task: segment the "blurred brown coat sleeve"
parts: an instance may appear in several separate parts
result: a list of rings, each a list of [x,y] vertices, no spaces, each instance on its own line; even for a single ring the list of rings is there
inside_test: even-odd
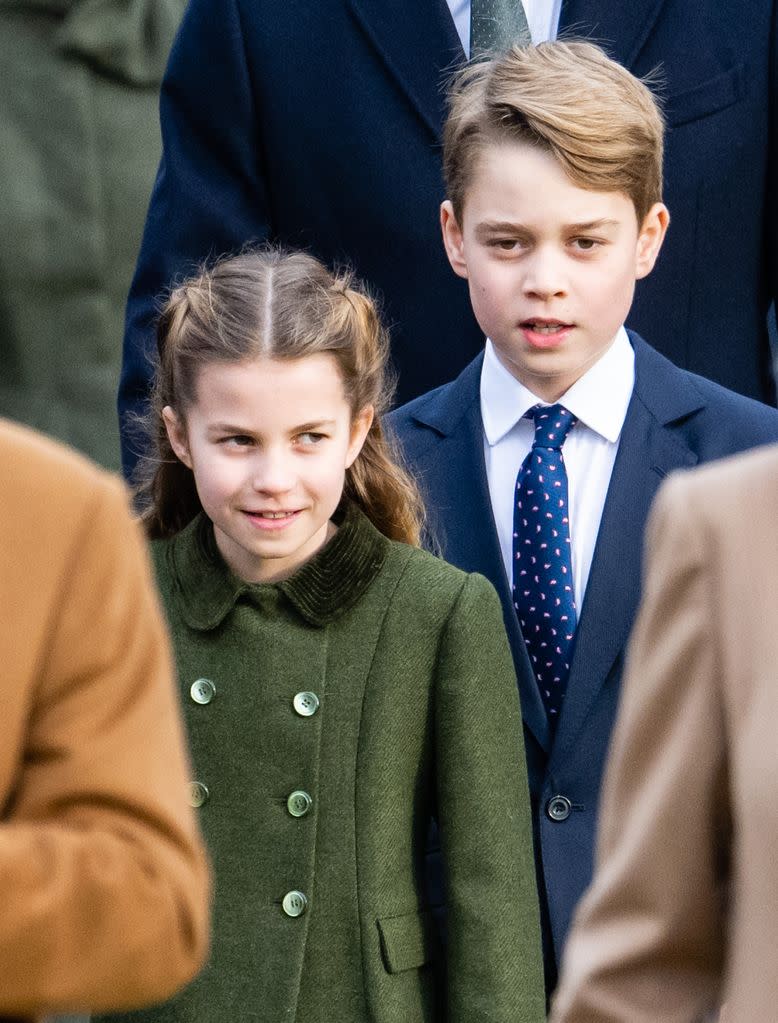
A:
[[[46,1011],[123,1009],[164,999],[193,976],[204,958],[207,944],[208,874],[205,857],[186,799],[187,763],[174,689],[170,653],[141,532],[131,518],[123,486],[82,459],[32,433],[0,422],[0,472],[4,493],[0,508],[0,653],[3,712],[0,731],[0,1014],[27,1016]]]

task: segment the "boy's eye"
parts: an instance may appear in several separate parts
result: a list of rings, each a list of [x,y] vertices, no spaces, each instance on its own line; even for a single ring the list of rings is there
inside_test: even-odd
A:
[[[595,239],[586,237],[572,239],[575,246],[582,251],[590,251],[596,247],[601,243]]]
[[[512,251],[516,249],[520,246],[520,242],[514,238],[498,238],[492,240],[490,243],[491,246],[501,251]]]

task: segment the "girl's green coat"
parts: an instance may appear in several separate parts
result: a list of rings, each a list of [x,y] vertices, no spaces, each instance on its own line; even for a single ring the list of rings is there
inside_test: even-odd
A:
[[[193,790],[215,870],[215,917],[211,962],[199,979],[177,1000],[135,1019],[323,1023],[470,1023],[545,1020],[545,1011],[537,901],[519,702],[498,599],[489,583],[406,545],[389,542],[353,507],[333,540],[289,580],[275,585],[249,585],[231,576],[215,549],[210,523],[202,517],[171,541],[153,545],[158,576],[173,633],[194,765]],[[433,962],[439,953],[422,880],[427,819],[434,811],[440,825],[448,891],[446,982]],[[308,905],[298,917],[287,916],[282,901],[289,892],[303,892]],[[302,791],[313,800],[304,816],[292,816],[288,797]],[[297,812],[307,801],[298,795],[291,805]]]

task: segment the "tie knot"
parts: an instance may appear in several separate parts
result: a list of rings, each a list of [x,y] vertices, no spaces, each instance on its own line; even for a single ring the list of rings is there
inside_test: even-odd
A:
[[[550,406],[536,405],[527,412],[527,416],[534,419],[535,427],[534,448],[541,447],[560,451],[568,434],[577,421],[576,417],[560,403]]]

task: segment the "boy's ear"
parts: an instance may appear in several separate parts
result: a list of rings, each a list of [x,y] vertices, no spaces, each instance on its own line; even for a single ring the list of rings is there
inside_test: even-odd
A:
[[[468,277],[466,260],[464,254],[463,237],[450,200],[446,200],[441,204],[440,213],[440,220],[444,246],[450,263],[455,273],[459,276],[466,279]]]
[[[188,468],[192,468],[191,459],[186,432],[184,425],[171,406],[165,406],[162,411],[162,416],[171,446],[175,454]]]
[[[375,413],[373,405],[367,405],[352,419],[349,446],[347,452],[346,468],[350,467],[356,459],[363,446],[373,422]]]
[[[636,257],[636,279],[641,279],[647,276],[654,267],[670,221],[670,216],[666,206],[662,203],[655,203],[645,216],[638,235]]]

